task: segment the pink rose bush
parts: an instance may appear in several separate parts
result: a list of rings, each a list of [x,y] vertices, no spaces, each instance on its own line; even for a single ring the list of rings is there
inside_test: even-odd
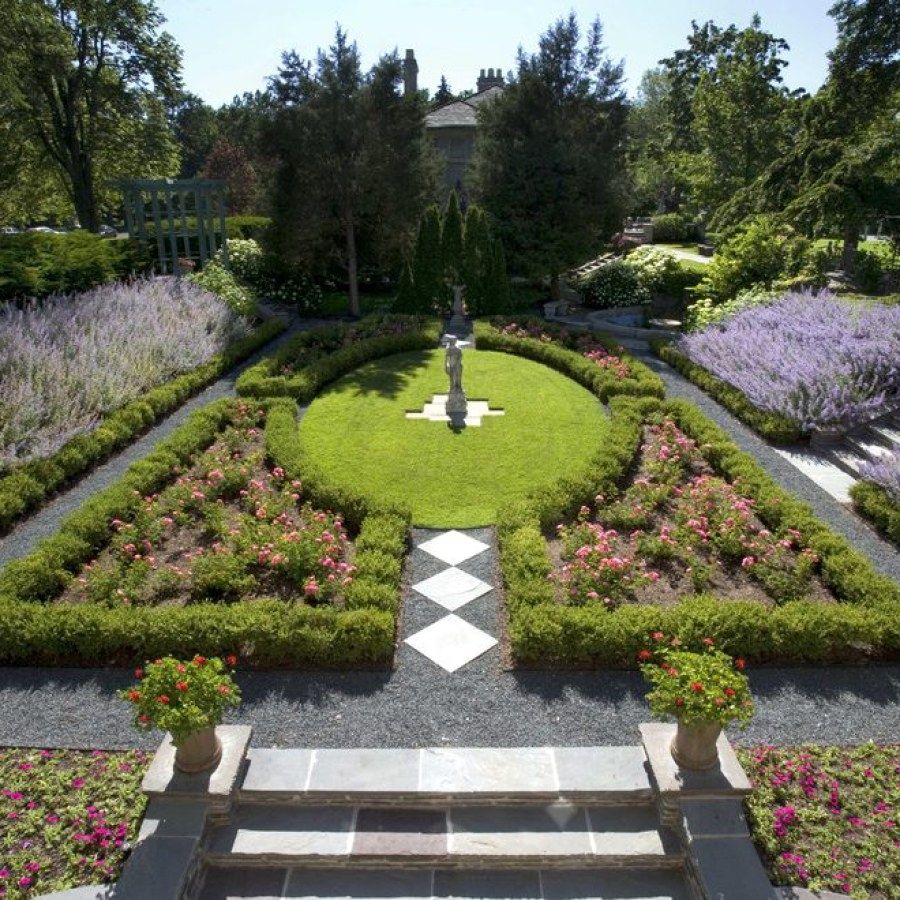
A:
[[[141,751],[110,753],[99,751],[1,749],[0,760],[0,896],[6,900],[21,900],[84,884],[114,881],[118,876],[130,842],[134,839],[146,801],[139,788],[149,757]]]
[[[263,439],[264,411],[244,402],[236,404],[231,421],[212,446],[187,469],[175,467],[172,483],[161,492],[143,497],[130,520],[112,519],[113,538],[105,551],[82,568],[62,599],[118,605],[230,601],[256,596],[274,596],[314,605],[332,602],[351,584],[356,569],[347,559],[349,539],[340,516],[313,508],[303,501],[301,481],[287,479],[282,468],[267,464]]]
[[[737,751],[754,787],[746,805],[755,843],[762,854],[774,883],[845,894],[855,898],[879,900],[895,897],[900,880],[900,830],[897,813],[900,806],[900,747],[880,746],[870,743],[859,747],[811,746],[796,748],[759,747]]]

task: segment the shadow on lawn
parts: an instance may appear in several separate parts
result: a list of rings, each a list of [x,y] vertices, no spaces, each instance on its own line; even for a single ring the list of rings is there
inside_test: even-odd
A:
[[[430,362],[425,350],[412,353],[403,353],[384,358],[366,366],[347,377],[348,393],[352,398],[363,398],[374,395],[388,399],[394,399],[413,381],[420,370],[429,368]],[[443,389],[442,383],[438,388]]]

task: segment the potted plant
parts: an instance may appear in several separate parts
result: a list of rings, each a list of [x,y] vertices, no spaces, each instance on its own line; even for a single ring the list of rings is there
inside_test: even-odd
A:
[[[216,767],[221,757],[221,744],[214,727],[221,722],[226,707],[240,703],[240,693],[232,678],[232,672],[237,661],[236,656],[227,656],[225,660],[197,655],[192,660],[183,661],[170,657],[160,659],[134,671],[139,683],[119,694],[135,706],[135,726],[145,731],[155,727],[169,732],[175,749],[175,766],[183,772],[194,773]]]
[[[654,717],[674,716],[677,721],[676,733],[671,746],[672,756],[681,768],[700,770],[714,767],[718,763],[717,741],[724,725],[735,720],[744,728],[754,712],[747,678],[743,673],[744,659],[734,659],[715,648],[714,641],[708,637],[703,639],[704,648],[700,653],[682,649],[677,638],[668,643],[661,632],[654,632],[654,649],[639,652],[642,673],[652,686],[647,698]]]

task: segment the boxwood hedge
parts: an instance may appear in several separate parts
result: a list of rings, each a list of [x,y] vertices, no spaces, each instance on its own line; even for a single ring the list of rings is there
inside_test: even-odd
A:
[[[92,431],[78,435],[49,457],[24,464],[0,477],[0,534],[5,533],[14,524],[41,504],[47,497],[73,479],[82,475],[133,441],[138,435],[284,330],[284,325],[279,319],[269,319],[252,333],[202,365],[148,392],[106,416]]]
[[[234,400],[218,401],[192,414],[186,422],[113,485],[90,498],[29,556],[8,564],[0,574],[0,665],[88,666],[133,663],[168,654],[179,656],[239,652],[247,666],[353,667],[385,666],[392,659],[403,556],[406,551],[408,520],[401,512],[371,510],[359,518],[355,563],[358,570],[352,590],[348,591],[345,608],[314,608],[274,600],[232,605],[202,602],[182,607],[170,606],[109,608],[98,604],[53,603],[75,571],[104,547],[112,535],[111,519],[128,519],[146,494],[158,490],[170,480],[173,466],[187,464],[212,442],[225,423]],[[291,399],[264,401],[268,411],[265,438],[270,459],[303,480],[306,496],[315,497],[328,491],[315,485],[315,478],[297,468],[298,459],[289,453],[295,442],[297,407]]]
[[[504,512],[498,527],[501,559],[512,651],[518,663],[531,666],[632,667],[651,630],[662,630],[690,643],[710,634],[725,651],[757,662],[826,663],[896,658],[900,649],[900,585],[875,571],[867,559],[815,517],[810,508],[778,487],[753,457],[740,451],[726,434],[689,403],[620,397],[611,400],[612,434],[595,459],[592,471],[582,482],[565,484]],[[672,607],[627,604],[613,611],[597,607],[574,607],[558,604],[546,576],[552,569],[544,532],[587,501],[624,481],[639,448],[643,424],[651,414],[668,414],[697,443],[708,462],[728,480],[741,479],[741,490],[754,500],[759,517],[771,528],[795,527],[820,557],[820,575],[840,603],[790,602],[772,609],[751,601],[720,601],[710,595],[687,598]]]
[[[900,548],[900,504],[894,500],[883,486],[869,481],[859,481],[851,487],[849,492],[858,513],[872,523],[875,528]]]

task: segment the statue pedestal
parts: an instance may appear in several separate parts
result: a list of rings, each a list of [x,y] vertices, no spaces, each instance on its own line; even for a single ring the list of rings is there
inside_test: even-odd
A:
[[[461,415],[465,417],[467,410],[467,401],[464,392],[460,389],[451,389],[448,398],[446,406],[446,412],[448,416]]]

